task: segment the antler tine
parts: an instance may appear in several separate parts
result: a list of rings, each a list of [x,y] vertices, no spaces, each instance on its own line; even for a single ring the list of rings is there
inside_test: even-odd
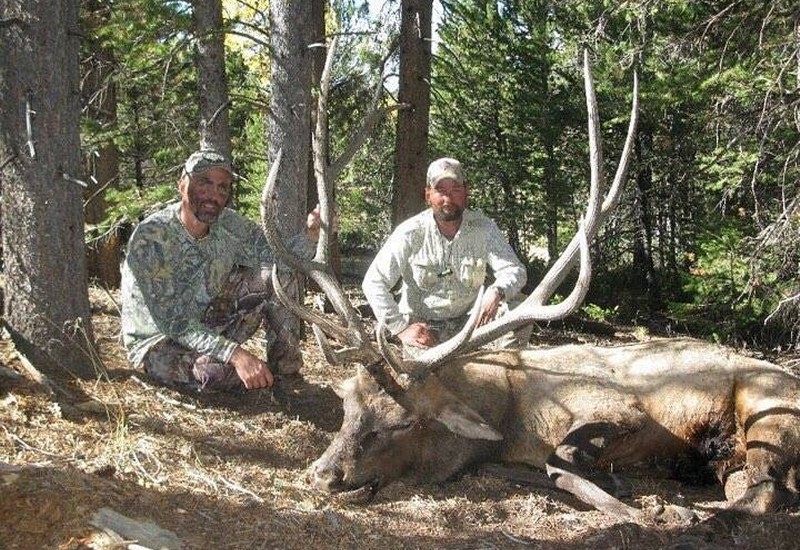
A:
[[[633,78],[633,93],[630,119],[626,139],[612,184],[608,191],[600,209],[599,216],[591,221],[587,236],[590,242],[594,237],[598,227],[602,224],[620,200],[634,143],[636,131],[638,125],[639,107],[638,91],[639,87],[638,74],[634,69]],[[578,258],[579,238],[577,234],[571,241],[534,290],[529,297],[534,303],[543,304],[551,297],[574,265]],[[584,62],[585,78],[587,82],[587,107],[592,111],[597,112],[593,83],[591,97],[588,90],[591,82],[590,71],[588,67],[588,52],[585,52]],[[592,132],[591,116],[590,118],[590,136]],[[590,137],[590,147],[594,139]]]
[[[413,372],[418,378],[441,363],[450,356],[455,354],[467,343],[477,325],[480,315],[485,288],[482,287],[479,291],[467,321],[459,332],[449,339],[421,353],[415,359],[400,360],[395,355],[385,339],[384,320],[380,320],[376,328],[376,339],[380,353],[396,372]]]
[[[315,266],[310,262],[299,257],[286,248],[275,221],[275,187],[277,179],[277,175],[282,158],[282,150],[279,150],[269,172],[266,184],[263,190],[261,200],[261,211],[262,227],[267,239],[276,255],[292,268],[302,273],[308,273],[317,268],[324,268],[324,266]]]
[[[348,333],[347,329],[332,322],[327,318],[319,314],[314,311],[303,307],[288,296],[278,276],[277,266],[273,266],[272,275],[273,288],[278,298],[290,311],[301,319],[313,326],[317,326],[338,340],[344,342],[348,341]]]
[[[458,333],[448,340],[429,349],[422,353],[414,359],[407,362],[409,367],[413,368],[416,373],[424,373],[424,371],[429,370],[440,364],[449,357],[458,353],[468,342],[477,326],[478,321],[480,317],[481,309],[485,288],[481,287],[474,303],[468,319],[464,326]]]
[[[584,50],[584,74],[588,119],[591,176],[589,202],[585,216],[579,230],[536,288],[527,299],[508,314],[477,329],[468,343],[461,347],[461,351],[473,350],[495,339],[501,335],[533,321],[553,321],[567,316],[582,303],[587,293],[591,271],[589,244],[596,234],[599,226],[619,201],[628,167],[638,120],[638,76],[634,71],[633,98],[631,116],[626,140],[613,183],[604,200],[600,203],[600,192],[602,185],[602,153],[599,132],[599,118],[588,52]],[[542,305],[551,297],[574,265],[580,257],[580,272],[575,286],[566,300],[554,305]]]
[[[394,371],[398,373],[407,371],[406,364],[395,352],[386,339],[385,319],[379,319],[375,331],[377,345],[382,356]]]
[[[549,322],[561,319],[572,313],[584,301],[589,288],[591,277],[591,257],[587,232],[582,225],[577,235],[578,239],[580,258],[580,269],[577,280],[570,294],[563,300],[557,304],[543,305],[531,303],[529,298],[506,315],[487,324],[477,329],[468,343],[462,347],[462,351],[470,351],[496,339],[503,334],[535,321]]]
[[[361,355],[361,347],[351,347],[338,350],[334,350],[322,329],[316,324],[312,324],[312,330],[316,339],[318,346],[329,363],[337,366],[346,364],[355,359],[356,361]]]
[[[317,192],[320,209],[320,215],[323,223],[320,229],[320,236],[317,246],[315,260],[328,266],[330,234],[333,229],[330,222],[334,219],[332,215],[333,193],[332,186],[328,185],[328,166],[326,156],[328,117],[328,96],[335,52],[338,41],[334,35],[329,46],[320,80],[320,89],[317,102],[316,121],[314,132],[312,138],[313,167],[317,186]],[[339,315],[345,315],[342,311]]]

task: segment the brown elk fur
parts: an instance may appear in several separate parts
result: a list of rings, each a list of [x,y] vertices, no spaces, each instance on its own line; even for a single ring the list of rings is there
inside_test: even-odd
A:
[[[640,513],[599,488],[605,474],[651,458],[697,460],[714,468],[720,481],[732,470],[744,468],[747,489],[734,505],[753,514],[775,509],[792,501],[795,494],[789,475],[800,457],[800,418],[798,414],[800,380],[773,364],[739,355],[724,348],[688,339],[672,339],[612,347],[581,345],[507,352],[480,352],[456,358],[422,381],[416,391],[426,399],[425,415],[414,415],[396,404],[363,370],[345,383],[341,391],[345,409],[344,424],[327,451],[311,466],[315,485],[332,492],[369,488],[373,492],[393,480],[404,478],[419,482],[444,480],[477,463],[497,460],[546,470],[554,483],[595,507],[620,516],[636,516]],[[478,414],[503,437],[496,441],[459,436],[432,418],[460,414],[466,409]],[[461,418],[468,425],[473,419]]]

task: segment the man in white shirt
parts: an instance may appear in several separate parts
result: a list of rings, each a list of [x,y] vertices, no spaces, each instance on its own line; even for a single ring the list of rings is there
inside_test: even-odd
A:
[[[431,163],[428,169],[425,194],[428,209],[400,224],[389,237],[368,269],[362,285],[365,295],[377,318],[383,320],[386,328],[404,344],[404,350],[411,355],[421,348],[427,348],[447,339],[461,329],[490,269],[494,277],[482,300],[479,325],[483,325],[508,310],[526,282],[526,271],[495,223],[480,211],[468,209],[468,188],[463,168],[456,159],[441,158]],[[503,345],[527,345],[527,340],[519,341],[519,335],[531,336],[529,328],[503,341]],[[402,279],[400,302],[395,300],[391,290]]]

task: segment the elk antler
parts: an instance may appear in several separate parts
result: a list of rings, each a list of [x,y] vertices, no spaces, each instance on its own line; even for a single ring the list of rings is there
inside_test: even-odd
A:
[[[274,186],[281,157],[280,151],[271,168],[262,198],[262,219],[265,233],[277,256],[290,266],[316,281],[331,302],[345,326],[341,326],[322,315],[304,308],[287,297],[277,276],[277,269],[273,269],[273,284],[279,299],[293,312],[312,325],[316,338],[328,361],[334,363],[355,359],[362,363],[383,389],[402,406],[416,413],[419,405],[399,381],[401,372],[413,371],[416,376],[425,376],[432,368],[459,353],[473,350],[509,331],[534,321],[549,321],[563,318],[580,306],[586,296],[591,276],[589,245],[599,226],[619,200],[631,152],[638,116],[638,80],[634,74],[633,108],[628,133],[614,182],[601,205],[602,171],[602,154],[599,136],[599,118],[587,51],[584,55],[584,70],[589,127],[591,177],[589,203],[583,220],[576,235],[533,293],[519,306],[503,317],[476,329],[482,293],[476,301],[470,319],[460,333],[451,339],[425,352],[414,361],[404,361],[395,356],[386,342],[383,327],[379,322],[377,337],[378,350],[369,340],[360,317],[348,300],[343,289],[328,267],[328,252],[333,194],[328,176],[337,174],[341,167],[332,168],[326,163],[323,144],[327,143],[327,95],[335,40],[329,49],[318,100],[316,125],[313,140],[314,170],[320,199],[321,231],[314,260],[304,260],[292,254],[285,246],[275,224]],[[557,304],[545,304],[580,257],[580,271],[575,285],[566,299]],[[346,347],[337,351],[329,344],[326,334]]]
[[[412,361],[414,370],[423,371],[432,369],[456,353],[463,353],[474,350],[508,332],[535,321],[552,321],[564,318],[580,306],[586,296],[591,274],[589,244],[596,234],[600,225],[619,201],[632,150],[638,119],[638,77],[634,71],[633,97],[631,115],[627,136],[613,183],[602,203],[600,199],[603,181],[602,162],[602,149],[599,134],[599,117],[588,52],[584,50],[584,77],[588,119],[590,170],[591,175],[589,199],[586,213],[577,233],[564,251],[528,298],[508,314],[474,330],[471,336],[457,347],[444,351],[443,344],[429,350]],[[545,305],[577,261],[580,256],[580,271],[576,283],[568,297],[558,304]]]
[[[339,316],[344,322],[344,326],[340,326],[321,315],[306,309],[287,297],[277,275],[277,269],[273,268],[273,286],[278,297],[291,311],[313,325],[315,335],[328,360],[335,363],[347,359],[357,358],[384,389],[390,395],[402,406],[412,411],[416,409],[406,395],[405,390],[368,337],[358,313],[353,307],[329,267],[329,240],[332,227],[332,215],[333,191],[328,182],[329,167],[326,162],[323,144],[327,143],[327,96],[336,42],[335,38],[330,46],[322,76],[320,93],[318,100],[316,125],[313,137],[314,170],[320,204],[321,229],[315,256],[311,261],[300,258],[287,249],[276,225],[275,187],[282,154],[279,150],[271,167],[261,198],[261,216],[264,233],[278,258],[297,271],[304,274],[316,282],[327,296]],[[344,350],[334,351],[327,341],[325,333],[347,346]],[[375,117],[367,117],[365,124],[374,124]]]

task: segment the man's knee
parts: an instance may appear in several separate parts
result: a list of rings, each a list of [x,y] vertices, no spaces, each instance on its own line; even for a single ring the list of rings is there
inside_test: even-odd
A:
[[[189,350],[173,342],[165,340],[153,346],[145,355],[142,362],[142,367],[151,379],[162,385],[174,387],[190,387],[196,385],[196,381],[192,372],[192,368],[196,355]]]

